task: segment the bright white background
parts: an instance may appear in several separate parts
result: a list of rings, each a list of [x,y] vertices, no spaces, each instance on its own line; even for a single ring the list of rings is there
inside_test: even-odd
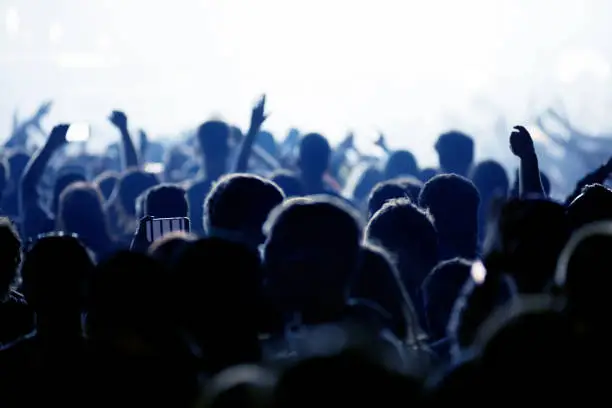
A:
[[[433,163],[432,142],[440,131],[457,126],[477,136],[480,143],[480,156],[495,156],[506,144],[494,130],[501,117],[509,124],[528,121],[536,111],[549,106],[563,106],[577,124],[592,132],[612,131],[612,89],[610,81],[612,0],[173,0],[0,0],[0,91],[0,130],[8,132],[15,106],[24,114],[33,110],[39,100],[52,97],[56,102],[47,126],[56,121],[91,121],[99,143],[116,137],[103,118],[113,107],[128,111],[133,124],[146,128],[152,135],[166,135],[192,126],[211,115],[220,115],[245,127],[250,105],[259,93],[266,92],[272,114],[267,127],[281,137],[290,126],[323,132],[336,142],[350,129],[357,133],[359,146],[368,150],[378,128],[386,133],[392,146],[412,148],[427,165]]]

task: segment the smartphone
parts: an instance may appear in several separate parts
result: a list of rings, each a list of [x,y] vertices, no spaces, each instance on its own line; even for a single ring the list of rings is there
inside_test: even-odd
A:
[[[485,281],[487,273],[486,269],[482,261],[478,260],[472,264],[471,271],[470,273],[473,280],[477,285],[481,285]]]
[[[151,243],[161,238],[168,233],[180,231],[185,232],[190,232],[190,223],[188,217],[178,217],[174,218],[156,218],[146,221],[146,233],[147,241]]]
[[[66,136],[66,140],[69,142],[85,142],[89,139],[91,134],[90,129],[90,125],[86,123],[74,123],[69,126]]]
[[[164,172],[164,163],[158,162],[150,162],[145,164],[144,168],[145,172],[147,172],[153,174],[160,174]]]

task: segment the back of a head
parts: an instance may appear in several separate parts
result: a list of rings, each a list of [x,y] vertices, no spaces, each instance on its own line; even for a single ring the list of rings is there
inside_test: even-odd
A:
[[[229,368],[224,370],[211,379],[206,388],[202,399],[195,408],[272,408],[273,404],[273,395],[276,382],[276,377],[273,373],[258,366],[242,365]]]
[[[608,220],[612,220],[612,190],[600,184],[594,184],[585,187],[582,192],[567,208],[567,216],[569,225],[572,230],[576,230],[583,226],[593,222]]]
[[[377,184],[372,190],[368,199],[368,210],[370,219],[378,210],[380,210],[387,201],[400,198],[406,198],[411,199],[410,195],[404,183],[401,182],[402,179],[392,179]]]
[[[153,187],[146,191],[145,210],[145,214],[157,218],[187,217],[189,213],[189,209],[185,190],[177,185],[165,184]]]
[[[169,267],[173,267],[180,257],[182,253],[189,245],[191,243],[197,241],[197,236],[192,234],[181,231],[176,231],[165,235],[151,244],[148,249],[148,255]]]
[[[404,198],[389,201],[371,218],[365,232],[365,236],[368,241],[377,243],[397,257],[403,283],[412,297],[417,292],[423,280],[436,264],[438,257],[438,244],[436,231],[428,214],[411,204],[409,200]]]
[[[304,195],[304,188],[300,179],[296,174],[286,171],[276,171],[270,178],[271,181],[279,186],[284,193],[286,197],[296,197]]]
[[[107,234],[106,217],[103,207],[101,194],[95,186],[89,183],[81,182],[77,182],[72,184],[65,189],[60,196],[58,213],[59,217],[58,222],[59,229],[67,232],[79,234],[88,244],[90,238],[102,239]]]
[[[21,241],[15,227],[7,217],[0,217],[0,247],[2,250],[0,253],[0,302],[5,299],[14,283],[17,276],[17,271],[21,261]]]
[[[119,173],[112,171],[106,171],[101,174],[94,180],[94,184],[96,184],[101,192],[105,200],[108,200],[111,196],[118,182],[119,178]]]
[[[361,203],[368,198],[371,191],[377,184],[381,182],[383,177],[381,171],[376,166],[370,165],[364,165],[362,166],[356,166],[351,172],[345,184],[345,190],[344,195],[351,198],[355,203]]]
[[[265,227],[268,237],[264,251],[264,261],[269,288],[277,295],[287,298],[300,294],[312,297],[314,291],[322,297],[331,296],[336,302],[345,297],[349,282],[356,270],[360,249],[361,229],[356,212],[341,200],[326,196],[312,196],[308,198],[294,198],[287,201],[272,212]]]
[[[86,182],[86,177],[79,173],[68,173],[60,176],[55,182],[53,192],[53,200],[51,204],[51,211],[56,215],[59,207],[59,202],[61,193],[69,186],[74,183],[79,182]]]
[[[95,337],[113,336],[118,332],[127,332],[134,333],[152,338],[160,335],[163,330],[169,330],[167,325],[173,317],[173,309],[168,301],[170,289],[170,276],[161,264],[146,255],[140,253],[123,251],[97,265],[92,281],[90,301],[87,319],[88,333]]]
[[[487,160],[479,163],[471,170],[471,179],[482,197],[492,197],[497,196],[506,197],[508,194],[510,185],[508,176],[503,166],[495,160]]]
[[[119,200],[122,208],[126,213],[128,215],[134,216],[135,214],[136,201],[139,195],[148,189],[160,183],[155,175],[136,169],[132,169],[124,173],[119,180],[118,185]]]
[[[405,176],[411,176],[415,177],[419,175],[419,168],[415,157],[411,152],[403,150],[399,150],[392,153],[388,159],[384,171],[384,178],[387,180],[398,177]]]
[[[331,148],[326,138],[318,133],[311,133],[304,136],[300,142],[299,153],[299,167],[306,176],[322,176],[328,168],[331,155]]]
[[[23,281],[22,288],[27,301],[37,311],[60,311],[65,309],[80,308],[84,307],[84,300],[87,293],[87,288],[93,272],[93,263],[85,247],[74,237],[65,235],[39,238],[25,254],[21,272]]]
[[[451,131],[440,135],[435,146],[437,152],[438,152],[441,169],[447,173],[455,173],[464,176],[466,176],[472,164],[474,155],[474,142],[472,138],[464,133],[457,131]]]
[[[472,263],[469,261],[461,259],[452,259],[454,260],[445,261],[436,266],[428,276],[424,280],[421,290],[430,333],[434,339],[444,338],[453,307],[465,284],[470,278],[470,274]]]
[[[216,120],[211,120],[200,125],[197,132],[197,139],[201,150],[204,156],[212,160],[215,156],[225,158],[229,153],[230,127],[224,122]]]
[[[228,239],[234,239],[251,244],[258,245],[265,241],[261,230],[270,212],[283,201],[284,195],[280,188],[272,182],[256,175],[242,174],[232,174],[223,177],[215,184],[206,199],[204,206],[204,225],[209,235],[222,237]]]

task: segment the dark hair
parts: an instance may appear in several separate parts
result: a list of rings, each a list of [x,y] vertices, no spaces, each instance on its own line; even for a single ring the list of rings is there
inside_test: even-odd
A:
[[[304,136],[301,141],[299,149],[300,167],[303,171],[315,175],[322,175],[328,168],[331,155],[331,148],[326,138],[318,133],[311,133]]]
[[[230,127],[225,122],[217,120],[211,120],[200,125],[197,131],[197,138],[202,152],[205,156],[209,156],[221,154],[227,154],[229,151]]]
[[[370,219],[378,210],[380,210],[387,201],[399,198],[410,198],[409,194],[404,185],[396,179],[386,180],[375,185],[370,194],[368,200],[368,210]]]
[[[419,172],[419,168],[415,157],[411,152],[403,150],[399,150],[392,153],[389,157],[385,166],[384,175],[385,179],[395,178],[401,176],[418,176]]]
[[[119,173],[112,171],[105,171],[94,179],[94,183],[98,186],[105,200],[109,199],[118,183],[119,177]]]
[[[127,216],[135,216],[135,208],[136,200],[141,193],[154,186],[160,183],[155,175],[136,169],[130,169],[122,175],[118,182],[118,192],[120,205]]]
[[[0,248],[2,248],[0,255],[0,301],[5,299],[11,290],[11,286],[15,283],[18,268],[21,262],[21,241],[17,232],[14,226],[8,218],[4,217],[0,217]]]
[[[79,182],[85,182],[86,180],[85,176],[79,173],[67,173],[58,177],[54,184],[53,193],[53,200],[51,204],[51,210],[56,216],[59,209],[59,201],[61,193],[69,186],[74,183]]]
[[[187,217],[189,213],[189,208],[185,190],[177,185],[167,184],[163,184],[151,188],[146,191],[145,206],[145,215],[149,215],[158,218]]]
[[[219,230],[246,235],[259,243],[263,242],[264,238],[261,229],[269,214],[275,207],[283,201],[284,195],[280,188],[272,182],[256,175],[244,174],[231,174],[222,177],[214,184],[205,201],[204,208],[204,222],[205,228],[209,234],[215,235],[215,230]]]
[[[289,171],[280,170],[275,172],[270,176],[270,180],[275,183],[281,188],[284,193],[286,197],[293,197],[300,196],[304,194],[304,188],[300,179],[297,175]]]

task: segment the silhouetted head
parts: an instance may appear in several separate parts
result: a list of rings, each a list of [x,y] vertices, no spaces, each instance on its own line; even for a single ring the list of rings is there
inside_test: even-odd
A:
[[[197,138],[200,149],[204,159],[204,164],[206,171],[206,177],[210,179],[215,179],[219,177],[227,171],[228,161],[230,150],[230,127],[224,122],[216,120],[204,122],[198,129]]]
[[[139,195],[148,189],[160,183],[155,175],[136,169],[131,169],[124,173],[121,177],[118,183],[118,189],[119,201],[121,205],[121,209],[124,211],[125,215],[133,217],[135,216],[136,200]]]
[[[8,218],[4,217],[0,217],[0,248],[3,248],[0,252],[0,303],[5,300],[16,280],[18,268],[21,262],[21,241],[17,232],[14,226]]]
[[[304,195],[304,188],[302,183],[299,177],[295,174],[291,172],[287,171],[280,170],[275,172],[270,176],[270,180],[274,183],[279,186],[284,193],[286,197],[296,197]]]
[[[87,317],[87,332],[95,341],[112,343],[119,340],[130,339],[143,339],[154,343],[166,336],[175,313],[172,302],[168,301],[172,289],[170,285],[170,276],[161,264],[144,254],[126,251],[117,253],[97,266],[92,279],[90,302]]]
[[[397,178],[378,183],[372,190],[369,196],[368,203],[368,207],[369,217],[372,217],[387,201],[398,198],[408,198],[413,202],[417,202],[422,185],[419,181],[410,177],[404,178]]]
[[[180,311],[179,316],[188,330],[196,339],[203,353],[206,369],[215,372],[236,364],[257,362],[261,358],[258,337],[261,287],[262,277],[261,266],[258,253],[242,244],[215,238],[205,238],[189,244],[181,254],[172,275],[173,281],[182,289],[177,300]]]
[[[359,268],[351,288],[350,294],[352,298],[364,299],[380,306],[387,314],[385,324],[399,339],[407,339],[409,335],[414,336],[419,335],[415,331],[419,330],[418,325],[418,319],[411,301],[402,283],[398,272],[393,263],[389,254],[382,249],[371,245],[365,245],[362,249]]]
[[[278,149],[275,139],[271,132],[265,131],[260,131],[256,138],[256,144],[262,148],[273,157],[276,157]]]
[[[567,211],[568,224],[572,230],[576,230],[583,226],[593,222],[608,220],[612,220],[612,190],[600,184],[594,184],[585,187],[580,195],[568,206]]]
[[[157,218],[188,217],[189,209],[185,190],[180,186],[169,184],[164,184],[150,188],[146,191],[145,206],[145,214]]]
[[[458,258],[449,261],[445,261],[437,265],[425,279],[421,288],[429,332],[433,340],[440,339],[446,337],[446,331],[453,307],[465,284],[470,277],[472,262]]]
[[[474,184],[483,198],[487,198],[496,196],[505,197],[508,195],[509,189],[509,178],[503,166],[494,160],[487,160],[479,163],[471,170],[471,179]]]
[[[608,296],[609,288],[609,274],[610,250],[612,243],[612,222],[607,220],[586,225],[575,232],[569,240],[560,255],[555,275],[555,284],[568,299],[571,316],[585,328],[589,328],[589,334],[593,335],[592,329],[600,333],[608,328],[607,321],[610,314],[610,308],[607,302],[600,301]]]
[[[100,256],[100,251],[105,251],[111,239],[109,234],[107,220],[103,207],[103,200],[100,192],[93,184],[82,182],[78,182],[72,184],[63,191],[60,197],[59,204],[58,218],[56,222],[57,229],[69,233],[77,234],[84,244],[95,252]]]
[[[242,365],[229,368],[221,372],[211,379],[207,385],[201,400],[194,408],[273,408],[273,401],[274,389],[277,379],[273,372],[257,366],[251,365]]]
[[[523,293],[539,293],[547,287],[552,279],[559,255],[569,236],[565,215],[565,208],[560,204],[546,200],[511,200],[502,207],[499,214],[494,220],[490,234],[485,241],[484,253],[487,269],[499,273],[510,274],[515,280],[519,290]]]
[[[419,174],[419,168],[416,160],[414,156],[411,152],[403,150],[399,150],[392,153],[388,159],[384,171],[384,176],[385,180],[403,176],[410,176],[417,177]]]
[[[357,165],[352,170],[345,184],[344,191],[344,196],[351,198],[353,202],[359,205],[363,203],[367,200],[368,196],[377,183],[382,182],[382,174],[379,169],[372,165]]]
[[[51,210],[57,217],[58,206],[61,193],[69,186],[74,183],[79,182],[86,182],[85,176],[79,173],[67,173],[58,177],[54,184],[53,195],[53,199],[51,205]]]
[[[476,256],[478,240],[478,212],[480,201],[479,193],[473,183],[464,177],[454,174],[445,174],[434,177],[425,184],[419,197],[419,206],[428,210],[433,217],[437,232],[440,238],[441,256],[445,259],[460,257],[472,259]]]
[[[310,314],[313,319],[325,319],[327,315],[334,315],[343,309],[347,296],[349,282],[357,269],[360,250],[361,229],[356,212],[341,200],[326,196],[312,196],[308,198],[295,198],[287,200],[272,212],[264,228],[268,237],[264,251],[264,264],[266,272],[266,288],[271,297],[288,312],[299,312]]]
[[[10,169],[8,161],[3,157],[1,157],[0,160],[0,198],[1,198],[9,182],[10,178]]]
[[[425,168],[420,172],[419,176],[419,180],[424,183],[428,181],[432,178],[439,174],[438,170],[437,170],[433,168]]]
[[[328,168],[331,156],[331,149],[326,137],[316,133],[311,133],[304,136],[300,142],[299,151],[299,167],[302,173],[302,177],[310,180],[317,180],[321,179]]]
[[[112,171],[106,171],[95,178],[94,182],[100,190],[105,200],[108,200],[111,196],[115,188],[118,183],[119,177],[119,173]]]
[[[423,280],[437,263],[438,257],[438,244],[436,232],[429,215],[412,204],[407,198],[391,200],[385,203],[381,209],[374,214],[366,228],[365,237],[367,241],[378,244],[391,253],[397,262],[402,282],[412,299],[420,299],[419,290]]]
[[[23,293],[29,305],[33,307],[37,314],[59,313],[81,311],[85,306],[85,300],[93,269],[93,263],[86,248],[74,236],[49,236],[38,239],[25,254],[23,264],[21,269]]]
[[[441,170],[446,173],[453,173],[463,176],[467,176],[472,165],[474,156],[474,143],[471,137],[459,131],[451,131],[440,135],[436,143],[435,147],[439,157],[439,162]]]
[[[204,223],[205,229],[209,235],[245,243],[250,246],[256,247],[264,242],[265,238],[262,232],[262,227],[272,209],[283,201],[284,195],[278,186],[272,182],[256,175],[242,174],[230,174],[219,179],[214,185],[207,197],[204,206]]]
[[[149,256],[169,267],[173,267],[174,266],[184,250],[188,247],[190,243],[194,242],[198,239],[196,235],[180,231],[176,231],[165,235],[162,237],[156,240],[149,246],[148,251]]]

